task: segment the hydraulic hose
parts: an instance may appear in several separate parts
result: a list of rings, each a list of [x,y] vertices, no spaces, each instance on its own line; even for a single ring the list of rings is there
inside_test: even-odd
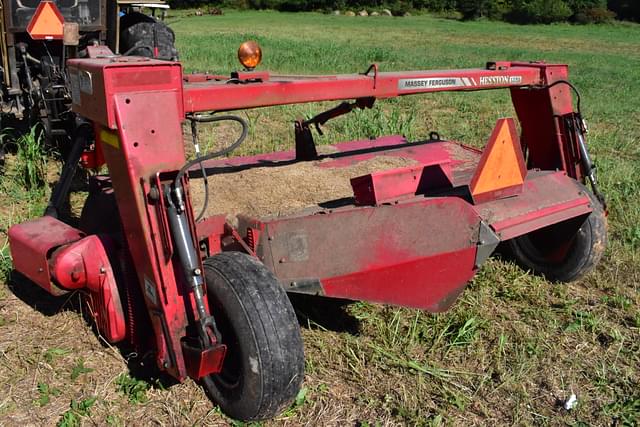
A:
[[[585,175],[592,187],[593,193],[600,202],[606,211],[607,206],[605,197],[599,190],[595,170],[595,166],[592,161],[588,152],[585,139],[585,134],[587,131],[586,124],[582,118],[581,107],[581,95],[579,91],[573,84],[566,80],[559,80],[545,87],[550,88],[563,83],[573,90],[576,96],[576,104],[577,114],[566,120],[566,124],[574,131],[577,138],[577,142],[582,167]]]
[[[573,84],[566,80],[558,80],[544,87],[548,89],[560,84],[564,84],[568,86],[568,87],[572,89],[576,96],[576,105],[577,111],[580,116],[582,116],[581,111],[581,95],[579,91]]]
[[[199,267],[198,254],[192,237],[184,204],[182,189],[182,180],[189,169],[199,163],[205,182],[205,202],[197,219],[198,220],[204,215],[208,202],[208,186],[206,180],[207,175],[203,165],[203,162],[229,153],[238,147],[246,138],[248,134],[248,123],[242,118],[230,115],[222,116],[196,116],[191,119],[200,122],[236,121],[242,125],[242,133],[234,143],[224,149],[206,154],[186,163],[179,171],[173,184],[173,189],[166,188],[167,208],[167,214],[175,248],[182,267],[185,279],[193,291],[198,315],[198,334],[203,348],[209,348],[212,343],[212,334],[220,341],[220,335],[213,317],[207,314],[204,301],[204,284],[203,273]]]
[[[205,182],[205,200],[200,212],[196,218],[196,221],[200,220],[203,216],[208,205],[209,194],[208,189],[207,177],[203,162],[225,155],[233,151],[243,143],[248,134],[249,126],[246,120],[241,117],[232,115],[224,115],[218,116],[208,115],[206,116],[195,116],[190,119],[197,122],[206,123],[225,121],[234,121],[238,123],[242,126],[242,130],[241,134],[234,143],[223,149],[200,156],[195,159],[188,162],[180,169],[174,181],[174,190],[177,197],[180,211],[184,209],[184,205],[182,201],[182,197],[181,182],[186,172],[195,165],[199,164],[201,169],[202,175]]]

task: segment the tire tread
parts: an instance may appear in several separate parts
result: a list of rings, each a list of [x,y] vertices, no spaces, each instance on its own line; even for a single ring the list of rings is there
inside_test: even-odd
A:
[[[232,401],[228,406],[223,402],[218,402],[223,410],[233,417],[247,421],[267,419],[276,415],[294,399],[299,389],[303,377],[304,365],[304,355],[302,341],[296,317],[284,290],[273,275],[266,267],[250,256],[237,252],[224,252],[205,260],[205,270],[210,269],[226,279],[230,290],[242,308],[243,314],[251,325],[253,337],[259,350],[257,354],[262,374],[261,389],[258,393],[260,400],[251,414],[242,410],[247,405],[234,405]],[[207,292],[215,292],[214,288]]]

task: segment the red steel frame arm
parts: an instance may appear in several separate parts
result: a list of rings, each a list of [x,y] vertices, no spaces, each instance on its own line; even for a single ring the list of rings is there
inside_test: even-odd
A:
[[[537,90],[519,87],[511,88],[512,101],[520,122],[522,145],[528,149],[528,167],[549,170],[565,170],[570,177],[583,180],[583,172],[581,167],[579,150],[576,144],[575,130],[567,128],[565,119],[570,118],[574,115],[573,101],[570,87],[566,84],[558,84],[568,79],[568,67],[563,66],[546,65],[540,68],[545,85]]]
[[[319,101],[386,98],[408,95],[447,91],[470,91],[505,88],[510,89],[514,106],[521,126],[523,147],[528,155],[528,167],[549,170],[563,170],[576,179],[583,179],[580,155],[576,142],[575,130],[566,124],[575,116],[570,86],[558,83],[568,78],[568,66],[560,64],[547,64],[539,62],[503,62],[489,63],[485,69],[397,72],[379,73],[376,67],[364,74],[325,76],[289,76],[269,77],[268,73],[243,73],[241,78],[224,80],[222,76],[191,75],[183,79],[179,73],[170,80],[160,76],[162,67],[169,65],[178,68],[180,64],[149,60],[123,59],[91,59],[82,61],[70,60],[71,68],[77,63],[88,70],[77,74],[76,96],[75,111],[112,129],[116,128],[112,99],[114,92],[180,90],[180,116],[201,111],[223,111]],[[92,77],[93,72],[113,67],[111,78],[103,82]],[[83,83],[91,84],[92,80],[95,86],[83,92]],[[98,93],[101,99],[96,103]]]
[[[74,95],[74,109],[93,121],[96,127],[96,140],[100,145],[109,170],[123,230],[142,294],[149,314],[157,349],[156,360],[159,367],[180,380],[188,375],[181,341],[195,316],[191,294],[187,291],[183,276],[170,245],[160,189],[156,186],[162,171],[174,172],[180,169],[186,161],[182,139],[181,122],[183,118],[181,70],[179,64],[159,61],[124,62],[100,58],[68,61]]]
[[[538,86],[547,84],[543,69],[539,64],[517,63],[497,63],[496,69],[474,69],[378,73],[326,76],[273,76],[264,82],[238,83],[230,83],[219,81],[188,83],[184,84],[184,104],[186,112],[231,110],[310,102],[364,98],[387,98],[415,94],[446,91],[466,91],[527,86]]]
[[[373,73],[329,76],[271,76],[262,81],[246,82],[215,80],[188,76],[191,82],[184,83],[183,94],[185,113],[193,113],[203,111],[223,111],[299,103],[366,98],[387,98],[408,95],[448,91],[472,91],[505,88],[511,89],[512,99],[522,130],[522,141],[529,154],[529,167],[553,170],[558,169],[565,170],[570,176],[580,179],[582,175],[576,149],[567,134],[571,131],[564,128],[563,117],[573,113],[572,97],[568,85],[548,86],[568,78],[568,66],[536,62],[491,62],[486,69],[473,69],[377,73],[377,67],[372,67]]]

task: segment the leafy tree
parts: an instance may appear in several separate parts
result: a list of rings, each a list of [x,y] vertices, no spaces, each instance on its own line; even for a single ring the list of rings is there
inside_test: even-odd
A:
[[[480,17],[484,17],[489,15],[489,11],[491,4],[491,0],[458,0],[457,8],[462,14],[464,19],[475,19]]]
[[[612,19],[616,16],[621,19],[640,21],[640,0],[208,0],[168,0],[172,7],[197,7],[205,5],[213,5],[227,7],[297,11],[342,9],[379,8],[385,7],[400,14],[411,9],[420,9],[436,11],[458,10],[465,19],[487,18],[494,19],[503,19],[524,24],[533,23],[547,23],[568,20],[581,23],[594,22],[604,22]]]
[[[571,9],[574,13],[585,12],[589,10],[598,8],[607,9],[607,0],[565,0],[566,3]]]
[[[456,8],[457,4],[457,0],[415,0],[412,2],[414,8],[419,9],[425,9],[433,11],[439,11],[452,10]]]
[[[611,10],[616,14],[619,19],[631,20],[640,22],[640,0],[609,0],[607,6]]]
[[[512,0],[457,0],[457,10],[462,14],[464,19],[473,19],[481,17],[485,17],[493,19],[502,19],[512,11]]]
[[[508,16],[509,20],[520,23],[549,23],[567,20],[573,13],[570,7],[562,0],[514,0],[512,11]]]

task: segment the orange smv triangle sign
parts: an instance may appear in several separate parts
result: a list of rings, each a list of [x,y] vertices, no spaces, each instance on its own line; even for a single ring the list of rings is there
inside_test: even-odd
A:
[[[519,140],[513,119],[509,118],[498,120],[487,145],[484,150],[478,165],[470,183],[470,191],[474,202],[479,203],[493,199],[497,199],[514,195],[522,191],[523,183],[527,172]]]
[[[56,5],[51,1],[41,1],[38,6],[27,28],[27,31],[33,40],[46,40],[63,39],[63,31],[64,19]]]

